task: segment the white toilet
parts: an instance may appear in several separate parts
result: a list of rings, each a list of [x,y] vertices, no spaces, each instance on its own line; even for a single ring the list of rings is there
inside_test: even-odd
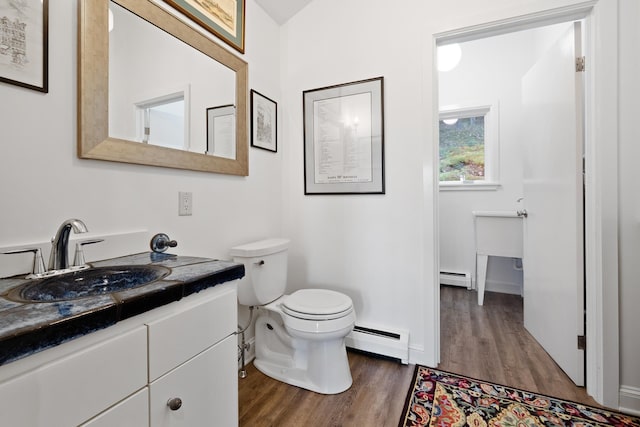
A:
[[[255,366],[266,375],[286,383],[324,394],[336,394],[346,390],[353,384],[346,352],[345,338],[353,329],[355,322],[355,313],[351,299],[345,295],[334,291],[319,289],[304,289],[284,296],[287,274],[287,254],[289,239],[268,239],[231,248],[231,254],[235,262],[244,263],[245,275],[238,284],[238,302],[243,305],[257,307],[258,315],[255,326]]]

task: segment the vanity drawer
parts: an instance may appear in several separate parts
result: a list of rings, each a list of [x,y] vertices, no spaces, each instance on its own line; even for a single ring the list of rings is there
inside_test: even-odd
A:
[[[149,410],[148,412],[149,392],[148,387],[145,388],[106,411],[100,414],[88,422],[81,425],[80,427],[138,427],[149,426]]]
[[[128,396],[146,386],[146,362],[147,358],[146,337],[146,327],[140,326],[98,344],[92,345],[0,384],[0,405],[2,425],[13,426],[21,425],[50,427],[78,425],[120,401],[123,396]]]
[[[237,363],[237,341],[235,336],[230,336],[150,384],[150,426],[177,427],[208,426],[223,427],[238,427],[238,401],[237,394],[238,386]],[[171,410],[166,402],[177,397],[183,404],[177,409]]]
[[[197,294],[198,298],[193,298],[193,302],[188,301],[191,297],[184,298],[180,304],[166,306],[167,315],[157,320],[147,323],[148,329],[149,351],[149,382],[153,381],[236,331],[237,325],[237,300],[235,284],[225,284],[208,289]]]

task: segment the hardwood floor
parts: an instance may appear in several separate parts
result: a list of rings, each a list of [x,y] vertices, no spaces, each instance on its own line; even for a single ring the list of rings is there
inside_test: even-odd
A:
[[[443,370],[543,394],[596,406],[596,402],[587,395],[584,388],[577,387],[524,328],[522,297],[514,295],[486,292],[483,306],[477,306],[477,293],[461,288],[441,286],[441,361],[438,368]]]
[[[239,426],[315,427],[332,426],[397,426],[403,409],[403,405],[415,365],[402,365],[396,362],[383,360],[352,352],[348,353],[353,381],[353,386],[348,390],[338,395],[322,395],[282,383],[265,376],[252,365],[247,368],[248,377],[239,380]]]
[[[477,306],[477,294],[466,289],[442,286],[441,291],[441,362],[438,368],[443,370],[596,406],[595,402],[587,396],[585,390],[574,385],[522,326],[522,299],[517,296],[486,292],[484,306]],[[312,427],[337,426],[398,426],[415,365],[404,365],[349,351],[349,359],[354,385],[346,392],[336,395],[321,395],[276,381],[259,372],[252,364],[247,367],[248,377],[239,381],[239,426],[308,426]]]

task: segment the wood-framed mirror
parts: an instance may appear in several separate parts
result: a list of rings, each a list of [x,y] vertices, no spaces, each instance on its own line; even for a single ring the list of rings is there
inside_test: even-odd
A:
[[[163,8],[148,0],[79,0],[78,87],[78,157],[85,158],[244,176],[248,176],[248,64]],[[203,93],[202,87],[195,87],[183,76],[175,83],[167,83],[166,87],[178,86],[187,87],[186,93],[191,92],[190,108],[184,109],[191,114],[185,117],[186,126],[192,128],[191,132],[186,132],[185,150],[148,143],[144,136],[127,136],[114,131],[114,125],[109,122],[116,112],[129,118],[149,134],[148,122],[144,118],[148,111],[140,107],[145,103],[133,102],[125,107],[110,107],[114,101],[110,99],[110,47],[109,13],[115,4],[154,26],[193,49],[200,56],[205,55],[230,70],[236,76],[228,83],[236,88],[227,97],[236,98],[224,104],[235,108],[235,116],[219,116],[220,126],[214,130],[208,121],[207,110],[221,102],[212,95],[197,103],[192,100]],[[227,139],[222,155],[212,149],[212,135],[217,135]],[[160,73],[163,67],[153,64],[148,67],[149,75]],[[150,49],[173,60],[162,47],[155,45]],[[198,140],[197,144],[189,143],[189,138]],[[143,85],[134,83],[131,87]]]

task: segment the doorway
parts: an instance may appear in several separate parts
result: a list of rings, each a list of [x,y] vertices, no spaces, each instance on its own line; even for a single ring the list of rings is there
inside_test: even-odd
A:
[[[617,195],[618,184],[614,176],[608,176],[606,171],[616,167],[617,139],[617,63],[608,52],[615,52],[618,45],[616,35],[617,7],[614,3],[595,0],[539,12],[471,26],[439,33],[433,33],[434,45],[476,39],[555,23],[586,19],[586,32],[587,42],[597,40],[586,53],[592,68],[588,68],[586,88],[586,186],[587,200],[585,225],[587,333],[591,338],[591,345],[587,347],[587,377],[588,391],[599,403],[616,408],[618,404],[619,373],[618,341],[610,339],[618,336],[617,270],[618,260],[616,227],[618,214]],[[434,292],[427,295],[426,303],[433,306],[435,316],[434,347],[436,362],[439,357],[439,286],[428,286]],[[433,201],[427,196],[427,203],[433,203],[435,223],[438,223],[439,199],[436,174],[434,170],[434,180]],[[436,225],[433,249],[435,267],[439,265],[438,229]],[[433,123],[437,123],[437,97],[434,97]],[[438,270],[433,273],[434,284],[439,282]],[[433,137],[437,142],[437,127],[432,127]],[[436,88],[438,77],[434,70],[432,77]],[[426,165],[430,166],[433,158],[429,154]],[[434,300],[428,298],[433,294]]]
[[[444,46],[438,52],[438,68],[446,57],[445,50],[457,46],[458,65],[446,60],[446,68],[439,73],[440,139],[440,270],[475,275],[476,249],[474,242],[474,224],[480,220],[476,215],[504,212],[504,217],[492,217],[497,226],[512,227],[520,223],[525,230],[536,225],[538,235],[550,228],[558,236],[567,234],[567,244],[561,248],[541,241],[535,237],[524,239],[530,268],[523,273],[521,257],[507,250],[516,243],[503,241],[504,248],[496,247],[491,255],[511,255],[519,258],[489,257],[488,290],[523,295],[526,282],[525,326],[577,385],[584,385],[584,352],[576,353],[566,337],[584,335],[584,324],[576,325],[560,319],[555,329],[543,327],[557,316],[578,320],[578,304],[567,301],[569,294],[582,305],[582,293],[563,285],[568,280],[576,285],[582,279],[583,249],[579,250],[580,257],[570,255],[571,250],[578,253],[576,241],[582,246],[582,187],[574,185],[583,173],[576,168],[576,158],[582,159],[582,133],[575,135],[577,115],[583,110],[575,96],[574,52],[581,44],[581,39],[574,42],[574,23],[562,23]],[[554,212],[540,205],[540,190],[549,197],[567,187],[555,201],[569,200],[567,208],[577,211],[575,217]],[[531,218],[508,219],[507,215],[532,207],[537,206]],[[553,87],[550,99],[537,99],[536,95],[545,93],[546,87]],[[557,300],[563,314],[544,308]],[[561,162],[553,162],[554,149],[566,159]],[[553,119],[566,111],[565,120],[557,124]],[[479,304],[484,294],[482,286],[477,286]],[[562,219],[563,227],[557,227],[554,214]],[[533,179],[551,184],[542,189]],[[545,145],[551,148],[541,156],[536,156]],[[553,165],[557,165],[553,176],[545,176]],[[538,140],[527,139],[539,129]],[[580,235],[575,235],[568,230],[580,228]],[[558,84],[563,69],[567,77]],[[579,269],[580,275],[566,274]],[[545,305],[544,298],[554,295]],[[557,90],[565,85],[571,90]],[[485,282],[475,276],[475,283]],[[550,252],[555,251],[553,256],[543,257]],[[548,273],[554,264],[557,268]]]
[[[602,225],[601,218],[595,217],[603,210],[608,210],[597,203],[603,199],[601,192],[592,188],[593,199],[590,205],[586,207],[587,216],[592,215],[591,220],[587,220],[586,242],[587,256],[592,262],[587,264],[587,295],[591,300],[587,299],[587,303],[597,310],[592,310],[591,325],[589,329],[596,345],[601,345],[597,334],[601,334],[604,328],[610,331],[615,330],[615,326],[604,317],[601,310],[604,303],[593,299],[596,295],[600,295],[604,287],[609,285],[603,284],[602,271],[598,269],[612,261],[602,254],[602,249],[596,240],[598,233],[602,232]],[[524,28],[530,28],[552,23],[573,21],[577,19],[590,18],[593,3],[582,7],[576,6],[575,13],[567,14],[565,10],[561,19],[551,11],[545,14],[546,19],[541,19],[539,15],[528,22],[523,18],[514,19],[515,22],[503,22],[493,25],[478,26],[467,30],[457,30],[436,37],[436,43],[449,43],[458,39],[462,41],[476,40],[499,34],[509,33]],[[590,348],[592,357],[591,363],[587,368],[587,375],[592,377],[592,393],[598,399],[607,400],[601,393],[606,393],[611,397],[616,390],[608,384],[603,384],[603,378],[596,368],[604,359],[611,362],[610,356],[602,355],[602,347],[598,350],[595,346]],[[592,135],[587,139],[587,157],[593,161],[592,166],[596,174],[602,167],[594,161],[594,153],[602,152],[607,144],[600,142],[596,143],[593,135],[602,133],[601,125],[597,120],[587,124],[587,129],[592,131]],[[595,98],[593,84],[596,79],[600,85],[602,77],[595,78],[591,81],[587,93],[592,103]],[[612,373],[618,368],[614,359],[612,363],[606,362]],[[617,305],[607,302],[607,308],[617,309]],[[586,115],[592,119],[599,117],[592,112]],[[441,193],[435,202],[438,210],[440,205],[438,199],[442,199]],[[589,162],[587,158],[587,174],[589,174]],[[597,180],[601,178],[591,176],[591,180]],[[443,253],[438,253],[437,262]],[[589,241],[596,245],[589,247]],[[436,294],[439,301],[439,289]],[[617,354],[617,349],[610,352]],[[602,24],[591,24],[597,27]],[[595,47],[594,51],[598,51],[599,47]],[[605,391],[602,387],[609,387]]]

